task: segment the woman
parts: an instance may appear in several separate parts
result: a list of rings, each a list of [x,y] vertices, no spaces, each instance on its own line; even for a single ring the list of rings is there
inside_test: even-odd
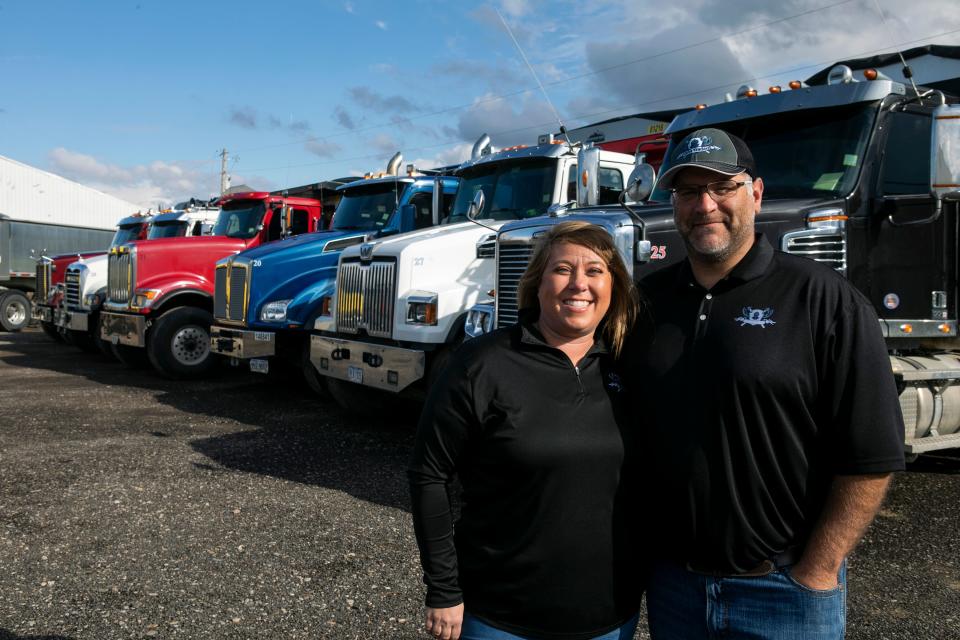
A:
[[[613,366],[636,314],[636,291],[611,239],[602,228],[583,222],[564,222],[553,228],[541,241],[519,285],[520,323],[467,342],[458,350],[429,396],[420,423],[410,471],[414,523],[427,587],[426,632],[444,640],[559,638],[568,640],[633,638],[643,583],[631,553],[637,541],[629,539],[623,467],[633,448],[628,433],[618,426],[617,415],[627,396]],[[462,486],[461,516],[455,532],[446,487],[456,473]]]

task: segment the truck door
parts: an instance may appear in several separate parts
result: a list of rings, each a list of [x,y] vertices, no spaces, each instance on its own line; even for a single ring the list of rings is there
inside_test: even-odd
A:
[[[860,255],[862,260],[851,260],[850,277],[868,296],[883,320],[914,320],[913,337],[936,334],[937,321],[921,324],[917,320],[943,321],[947,315],[947,307],[955,309],[956,251],[953,241],[956,236],[956,217],[948,204],[940,216],[934,217],[934,201],[929,192],[931,120],[928,114],[898,112],[889,114],[886,124],[888,128],[875,195],[866,225],[864,237],[851,237],[851,244],[861,244],[850,256]],[[890,336],[896,335],[893,329],[903,323],[893,322]]]

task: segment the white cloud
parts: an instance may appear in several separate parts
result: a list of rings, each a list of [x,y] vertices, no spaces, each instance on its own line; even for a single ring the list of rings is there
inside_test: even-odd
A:
[[[385,31],[388,30],[388,26],[386,22],[381,20],[377,20],[374,24],[378,28]]]
[[[139,205],[145,209],[155,208],[160,204],[167,205],[193,197],[207,198],[219,192],[219,174],[203,167],[203,163],[174,163],[158,160],[145,164],[122,166],[101,161],[93,156],[58,147],[50,151],[48,159],[51,170],[55,173]]]
[[[472,149],[473,143],[458,143],[449,148],[441,151],[432,156],[418,157],[412,161],[415,166],[419,168],[435,168],[452,165],[459,164],[469,158]]]
[[[353,14],[355,11],[354,7],[352,2],[346,2],[344,5],[344,10],[348,13]]]
[[[320,139],[316,139],[314,140],[308,140],[304,145],[305,150],[318,157],[329,158],[337,154],[341,149],[340,145],[331,141]]]
[[[488,95],[479,97],[470,108],[460,114],[458,124],[458,131],[463,140],[474,141],[485,133],[489,134],[495,146],[502,147],[535,142],[538,134],[554,130],[558,127],[554,114],[547,104],[530,93],[526,93],[521,96],[514,96],[509,99],[498,99],[494,96]],[[514,103],[519,103],[515,109]]]

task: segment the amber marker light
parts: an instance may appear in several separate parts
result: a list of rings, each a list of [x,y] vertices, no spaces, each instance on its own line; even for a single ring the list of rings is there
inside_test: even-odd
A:
[[[769,89],[769,93],[773,94],[777,94],[781,93],[782,90],[780,86],[771,86]]]
[[[863,74],[866,79],[870,81],[876,80],[878,76],[877,70],[873,68],[868,68],[863,71]]]
[[[943,323],[938,325],[938,329],[941,333],[946,334],[950,334],[952,331],[950,324]]]
[[[907,323],[899,325],[899,328],[902,333],[910,334],[913,332],[913,328],[912,324],[908,324]]]
[[[813,216],[808,218],[808,222],[815,222],[838,221],[844,221],[848,220],[848,215],[825,215],[823,216]]]
[[[581,181],[584,187],[586,187],[588,182],[588,171],[584,170],[582,173],[581,177]]]
[[[757,97],[758,93],[755,89],[751,89],[744,93],[747,98],[750,98]]]
[[[794,80],[789,82],[789,87],[793,90],[800,89],[802,85],[800,81],[796,80]]]
[[[708,106],[704,103],[700,103],[699,105],[698,103],[695,107],[696,110],[701,110],[706,108]]]

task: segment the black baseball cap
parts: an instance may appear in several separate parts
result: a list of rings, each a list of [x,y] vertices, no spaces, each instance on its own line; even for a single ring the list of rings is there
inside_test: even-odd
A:
[[[726,176],[734,176],[744,172],[748,173],[751,178],[755,177],[756,169],[752,153],[744,142],[739,137],[718,129],[708,128],[694,131],[686,136],[674,148],[670,158],[670,168],[660,176],[657,185],[659,189],[671,189],[673,179],[685,168],[695,167],[713,171]]]

